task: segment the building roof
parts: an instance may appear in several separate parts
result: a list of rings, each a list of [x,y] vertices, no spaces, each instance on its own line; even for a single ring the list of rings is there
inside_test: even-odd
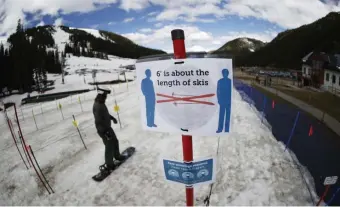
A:
[[[329,55],[330,62],[327,68],[326,69],[326,70],[330,70],[336,72],[340,72],[340,54],[332,54],[334,55]]]
[[[306,62],[313,53],[314,52],[311,52],[309,53],[301,59],[303,60],[301,61]]]
[[[330,62],[329,55],[324,52],[316,52],[312,51],[302,58],[302,62],[307,64],[311,64],[312,60],[320,60],[328,63]]]
[[[340,73],[340,69],[336,69],[332,68],[334,69],[325,69],[325,71],[329,71],[333,72]]]

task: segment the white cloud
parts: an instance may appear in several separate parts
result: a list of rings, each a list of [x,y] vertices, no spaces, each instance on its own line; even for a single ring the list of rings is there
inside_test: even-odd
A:
[[[153,25],[156,27],[160,27],[164,25],[161,23],[157,23]]]
[[[120,8],[127,11],[132,10],[141,10],[149,6],[149,4],[148,0],[122,0],[119,8]]]
[[[241,37],[246,37],[258,39],[267,42],[272,40],[278,33],[269,30],[262,33],[249,33],[245,31],[238,32],[234,31],[233,32],[229,32],[223,35],[214,35],[210,32],[204,31],[195,26],[187,25],[168,25],[161,28],[159,28],[149,31],[147,34],[140,32],[121,34],[124,36],[132,40],[138,44],[145,46],[154,48],[158,48],[167,52],[172,52],[173,50],[172,46],[171,31],[174,29],[183,29],[185,33],[185,42],[187,51],[207,51],[216,50],[228,41]]]
[[[102,9],[113,4],[126,11],[134,10],[139,11],[155,5],[160,8],[158,12],[150,12],[147,16],[153,18],[148,20],[148,22],[169,20],[174,21],[179,20],[189,22],[202,22],[209,23],[218,19],[222,19],[230,15],[237,15],[243,18],[252,17],[274,23],[283,28],[292,28],[300,26],[304,24],[310,23],[332,11],[340,11],[340,2],[337,0],[278,0],[183,0],[0,0],[0,34],[15,32],[16,25],[19,18],[26,24],[29,22],[26,19],[25,13],[33,14],[32,20],[40,21],[40,17],[44,15],[49,15],[54,18],[64,14],[68,14],[76,12],[83,13]]]
[[[231,1],[223,6],[227,14],[233,14],[238,15],[242,17],[253,17],[271,22],[276,24],[284,28],[292,28],[300,26],[304,24],[310,23],[327,14],[332,11],[340,11],[340,3],[335,4],[335,2],[327,1],[324,3],[318,0],[282,0],[278,1],[274,0],[229,0]]]
[[[130,18],[126,18],[122,21],[125,23],[131,22],[135,19],[132,17]]]
[[[153,16],[157,14],[159,12],[151,12],[146,15],[148,16]]]
[[[54,21],[54,25],[59,26],[63,24],[63,18],[58,18]]]
[[[93,24],[95,25],[91,25],[90,28],[95,29],[97,29],[99,26],[99,24]]]
[[[125,2],[131,2],[138,1],[140,5],[138,9],[145,8],[154,5],[162,7],[163,9],[157,16],[149,21],[162,21],[167,20],[174,21],[178,19],[189,22],[213,22],[213,19],[201,18],[207,15],[211,15],[218,19],[222,19],[227,16],[232,15],[237,15],[241,18],[252,17],[271,22],[285,28],[293,28],[310,23],[324,16],[332,11],[340,11],[340,2],[333,0],[324,0],[324,2],[317,0],[265,0],[228,0],[224,1],[218,0],[188,0],[184,1],[176,0],[168,1],[170,0],[122,0],[122,4]],[[129,9],[133,9],[132,5]]]
[[[148,33],[152,32],[152,29],[150,28],[143,28],[139,30],[139,32],[144,33]]]
[[[199,45],[195,45],[189,48],[186,48],[186,51],[195,52],[199,52],[206,51],[207,52],[206,48],[203,47]]]
[[[116,24],[116,22],[109,22],[108,25],[112,25]]]
[[[61,14],[69,14],[75,12],[85,13],[88,12],[104,8],[108,5],[112,4],[117,2],[119,0],[0,0],[0,12],[1,16],[0,23],[0,34],[4,33],[9,34],[15,31],[18,19],[20,18],[24,24],[27,23],[25,12],[33,14],[33,19],[36,19],[37,16],[48,15],[55,17]]]
[[[45,24],[43,20],[42,20],[35,26],[39,27],[37,26],[44,26]]]

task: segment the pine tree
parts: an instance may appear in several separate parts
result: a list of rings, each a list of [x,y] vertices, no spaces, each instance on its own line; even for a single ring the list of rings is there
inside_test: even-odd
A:
[[[60,59],[58,48],[56,51],[55,58],[55,65],[56,69],[55,71],[56,73],[60,73],[62,72],[61,63],[61,58],[63,58],[63,57],[62,55]]]
[[[89,57],[93,58],[94,56],[94,54],[92,50],[89,50],[88,53],[88,57]]]
[[[5,66],[4,68],[5,56],[4,47],[2,43],[1,42],[0,49],[0,92],[2,92],[2,90],[5,86]]]
[[[80,54],[81,56],[85,56],[84,51],[84,50],[81,46],[80,49]]]
[[[5,53],[4,46],[1,42],[0,49],[0,54],[3,58],[5,55]]]
[[[30,90],[32,82],[32,77],[31,73],[33,72],[31,69],[31,61],[29,56],[30,48],[30,43],[25,34],[25,30],[24,29],[19,18],[16,32],[9,37],[8,42],[10,43],[11,55],[11,63],[13,67],[11,70],[12,71],[11,82],[12,88],[17,89],[22,92]]]

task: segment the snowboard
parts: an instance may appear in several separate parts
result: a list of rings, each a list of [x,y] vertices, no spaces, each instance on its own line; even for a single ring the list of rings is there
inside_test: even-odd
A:
[[[97,182],[101,182],[102,181],[106,178],[115,170],[122,164],[132,156],[135,152],[135,147],[131,147],[133,146],[127,148],[120,154],[123,156],[125,156],[125,159],[122,161],[115,160],[114,162],[115,168],[109,172],[105,172],[101,171],[92,177],[93,180]],[[102,164],[101,166],[103,166]]]

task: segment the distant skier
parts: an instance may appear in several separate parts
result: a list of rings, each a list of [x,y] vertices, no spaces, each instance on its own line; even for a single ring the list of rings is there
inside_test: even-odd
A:
[[[108,172],[114,170],[114,163],[113,158],[119,161],[122,161],[126,158],[120,154],[119,147],[119,143],[115,134],[115,133],[111,127],[111,119],[117,125],[117,120],[111,115],[109,113],[105,103],[108,93],[110,93],[110,90],[106,90],[98,88],[98,93],[95,100],[93,107],[93,112],[95,120],[95,124],[97,132],[102,139],[105,146],[105,170]]]

